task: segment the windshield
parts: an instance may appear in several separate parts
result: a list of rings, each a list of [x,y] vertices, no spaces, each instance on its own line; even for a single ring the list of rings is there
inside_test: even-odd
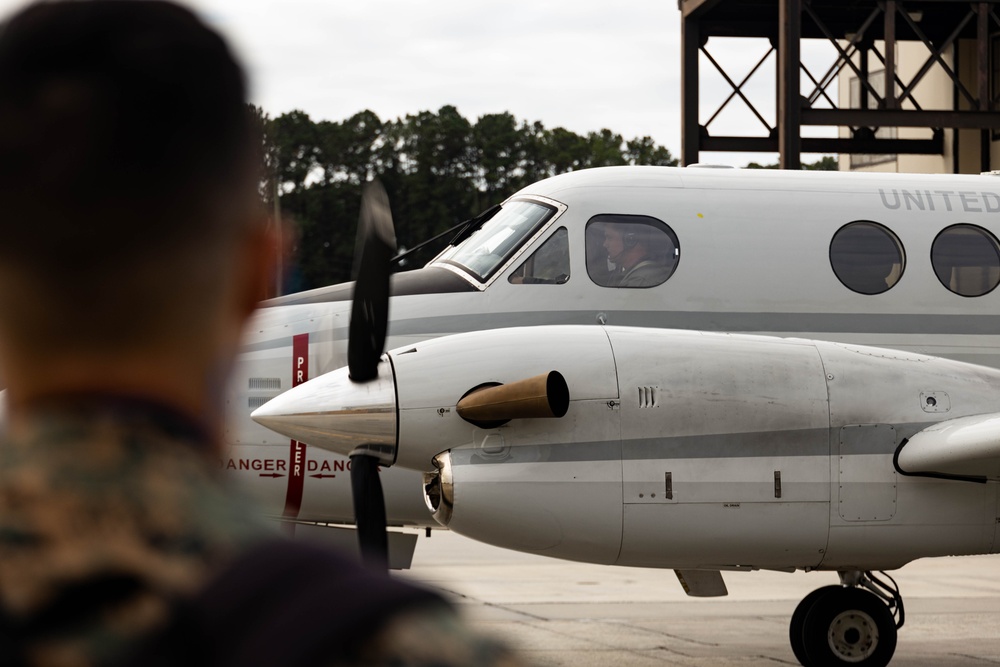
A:
[[[461,267],[482,281],[486,280],[502,266],[556,211],[553,207],[529,201],[515,201],[505,204],[500,211],[460,245],[445,251],[437,260]]]

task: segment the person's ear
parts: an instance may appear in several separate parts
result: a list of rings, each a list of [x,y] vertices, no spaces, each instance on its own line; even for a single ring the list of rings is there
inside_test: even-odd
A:
[[[246,317],[256,309],[260,301],[275,295],[277,291],[278,273],[285,264],[286,256],[293,245],[289,234],[282,233],[273,222],[260,219],[252,225],[245,238],[241,260],[240,307]]]

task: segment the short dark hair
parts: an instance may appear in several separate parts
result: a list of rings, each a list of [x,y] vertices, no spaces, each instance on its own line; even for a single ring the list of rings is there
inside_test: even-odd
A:
[[[0,28],[0,263],[28,271],[36,282],[84,281],[75,291],[126,288],[123,277],[107,270],[120,261],[137,267],[145,254],[165,252],[222,235],[247,217],[225,214],[230,203],[256,189],[255,154],[243,72],[223,39],[184,7],[158,0],[61,1],[35,4],[14,15]],[[127,290],[116,295],[120,302],[135,295]]]
[[[0,239],[0,253],[44,250],[46,254],[68,251],[75,255],[92,240],[107,254],[120,248],[132,250],[135,241],[152,242],[175,233],[186,222],[171,215],[180,207],[189,212],[245,169],[248,125],[243,74],[223,40],[184,8],[162,1],[90,0],[34,4],[10,19],[0,33]]]

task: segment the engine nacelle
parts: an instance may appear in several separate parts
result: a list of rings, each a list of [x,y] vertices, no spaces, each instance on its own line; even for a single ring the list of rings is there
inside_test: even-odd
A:
[[[893,455],[900,442],[936,422],[995,411],[1000,399],[1000,371],[925,356],[823,342],[690,332],[606,328],[617,384],[614,396],[576,400],[572,371],[589,363],[580,356],[570,368],[551,363],[566,375],[571,399],[566,416],[558,421],[515,420],[497,428],[473,429],[468,440],[435,457],[436,470],[425,477],[426,498],[437,519],[458,533],[499,546],[569,559],[612,564],[682,568],[829,568],[890,569],[922,556],[992,552],[995,548],[997,485],[901,476],[893,467]],[[533,330],[538,341],[566,327]],[[491,368],[502,364],[481,358],[476,365]]]

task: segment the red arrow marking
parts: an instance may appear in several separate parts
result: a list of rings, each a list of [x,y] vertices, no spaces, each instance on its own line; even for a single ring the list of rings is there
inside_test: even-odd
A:
[[[264,477],[268,477],[275,478],[282,477],[286,476],[284,474],[274,473],[260,473],[259,476]]]
[[[311,474],[310,477],[322,479],[325,478],[334,478],[337,476],[334,474]]]

